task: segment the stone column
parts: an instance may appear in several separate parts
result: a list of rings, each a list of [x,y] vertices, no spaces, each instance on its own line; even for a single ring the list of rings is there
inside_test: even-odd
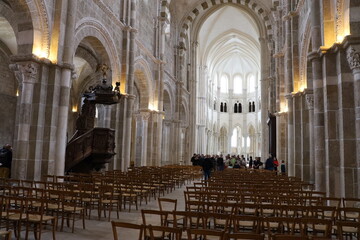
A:
[[[74,35],[75,29],[76,13],[78,1],[74,1],[70,0],[69,2],[68,0],[66,25],[64,38],[63,65],[61,76],[60,89],[60,96],[58,112],[57,137],[57,146],[55,154],[55,175],[64,175],[65,163],[65,159],[67,139],[67,132],[68,120],[69,106],[70,92],[72,71],[73,67],[72,62],[73,64]]]
[[[62,71],[60,87],[61,88],[60,93],[60,98],[58,112],[57,136],[57,143],[55,163],[55,174],[59,176],[64,175],[65,163],[65,159],[67,139],[67,131],[69,107],[70,90],[71,82],[71,66],[66,67]]]
[[[302,170],[303,166],[302,155],[302,94],[300,93],[295,93],[297,94],[293,94],[293,127],[294,125],[293,131],[293,135],[294,145],[289,149],[293,149],[294,162],[295,172],[294,172],[296,177],[302,177]]]
[[[301,177],[303,181],[308,182],[310,181],[310,145],[309,143],[311,138],[309,132],[310,134],[309,115],[309,111],[307,107],[306,98],[307,91],[300,93],[301,98],[300,101],[301,101],[300,106],[301,104],[301,119],[300,123],[301,131],[300,129],[301,135],[301,160],[300,162],[302,163],[301,170]]]
[[[277,120],[276,120],[277,140],[277,157],[279,161],[284,160],[286,163],[287,151],[286,153],[287,145],[287,122],[286,124],[287,117],[287,113],[283,112],[276,114]]]
[[[37,63],[28,61],[30,62],[21,62],[14,64],[10,65],[10,69],[14,71],[16,77],[19,82],[20,88],[21,89],[19,109],[18,116],[19,114],[18,123],[18,136],[16,137],[16,141],[14,149],[14,157],[12,171],[12,177],[16,178],[27,179],[28,163],[30,151],[30,130],[32,115],[32,106],[34,91],[34,87],[35,83],[39,80],[38,72],[39,66]]]
[[[206,94],[205,85],[206,67],[199,66],[199,79],[197,89],[197,108],[198,112],[197,113],[197,118],[198,136],[197,143],[199,146],[199,153],[205,153],[207,145],[206,136],[206,129],[205,131],[206,125]]]
[[[331,197],[338,196],[335,191],[340,188],[339,184],[341,180],[340,173],[339,133],[338,124],[338,96],[337,75],[336,66],[337,64],[336,55],[331,48],[323,56],[323,88],[324,110],[324,123],[325,145],[325,164],[323,167],[325,170],[325,175],[326,191]]]
[[[287,147],[288,151],[288,176],[295,176],[294,143],[294,134],[293,111],[293,100],[292,96],[293,88],[293,64],[292,57],[293,59],[292,52],[292,34],[291,9],[292,11],[291,4],[291,0],[287,0],[285,4],[286,4],[286,8],[285,12],[287,15],[283,18],[285,22],[285,54],[284,58],[285,72],[284,76],[285,84],[285,91],[287,102],[288,112],[287,117],[288,117],[287,121],[288,125],[287,128],[288,138],[287,136],[288,143]]]
[[[153,136],[154,141],[153,146],[149,146],[148,144],[148,149],[150,149],[150,148],[154,150],[153,155],[153,162],[155,162],[156,166],[160,166],[161,164],[161,152],[162,132],[162,128],[163,124],[162,124],[164,113],[162,112],[153,112],[154,129]]]
[[[305,97],[306,101],[306,105],[309,112],[309,161],[309,183],[314,183],[315,181],[315,150],[313,146],[314,146],[314,96],[312,92],[313,91],[309,92],[307,90]]]
[[[359,184],[360,176],[360,120],[360,45],[359,44],[352,46],[353,45],[348,46],[347,51],[347,59],[354,78],[354,88],[355,118],[356,140],[356,164],[349,164],[349,167],[353,168],[355,172],[354,176],[357,176],[351,184],[354,184],[354,193],[355,197],[360,197],[360,182]]]
[[[260,81],[261,85],[261,100],[263,104],[261,104],[261,128],[262,138],[261,160],[264,161],[267,159],[269,151],[269,138],[267,122],[268,117],[268,113],[270,109],[270,105],[269,86],[269,80],[270,82],[269,73],[269,66],[268,66],[270,62],[267,43],[264,38],[260,38],[259,40],[261,48],[261,65],[262,69]],[[248,103],[246,100],[243,104],[243,112],[246,113],[248,107]]]
[[[147,166],[147,147],[148,149],[147,142],[148,124],[148,120],[150,116],[150,112],[146,111],[140,111],[140,113],[136,115],[136,140],[135,147],[137,148],[136,152],[135,161],[136,166]]]
[[[324,98],[323,89],[323,77],[321,59],[318,50],[322,44],[321,35],[321,16],[320,1],[316,0],[311,0],[311,20],[312,24],[311,28],[312,44],[313,51],[307,56],[312,63],[313,79],[314,103],[314,135],[315,157],[315,184],[316,190],[321,191],[326,191],[325,164],[325,149],[324,142],[325,144],[324,125],[324,107],[323,96]]]
[[[135,28],[136,18],[136,0],[131,0],[130,3],[130,15],[129,13],[130,22],[128,30],[129,39],[123,41],[129,40],[128,57],[128,67],[126,72],[127,76],[127,94],[132,95],[126,99],[126,110],[125,132],[123,144],[124,149],[123,154],[122,170],[126,170],[129,166],[130,162],[131,150],[131,144],[130,140],[131,138],[132,116],[134,101],[135,97],[133,97],[134,89],[134,70],[135,48],[135,36],[137,32]]]
[[[334,182],[334,186],[330,186],[334,193],[333,195],[337,197],[356,197],[356,191],[354,187],[354,183],[357,182],[356,155],[353,150],[356,149],[356,138],[355,123],[354,90],[354,81],[353,76],[348,64],[343,64],[348,62],[345,49],[341,46],[336,45],[334,51],[336,54],[336,73],[338,96],[337,103],[338,101],[338,109],[337,113],[338,125],[339,162],[339,179],[335,179],[335,181],[331,181],[336,175],[330,172],[330,182]]]

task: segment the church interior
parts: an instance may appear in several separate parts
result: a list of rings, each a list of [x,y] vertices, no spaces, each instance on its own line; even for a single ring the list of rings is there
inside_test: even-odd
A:
[[[182,191],[197,181],[203,184],[201,169],[190,165],[193,154],[218,155],[242,155],[260,159],[264,164],[270,153],[286,165],[286,176],[270,175],[265,170],[259,181],[265,181],[264,176],[280,186],[285,182],[296,189],[295,180],[327,199],[359,199],[353,207],[360,208],[360,0],[0,0],[0,146],[12,146],[11,179],[33,186],[51,178],[66,182],[69,175],[80,177],[86,175],[106,189],[114,184],[107,184],[107,180],[94,180],[108,174],[122,182],[128,179],[138,183],[156,181],[158,185],[144,187],[123,197],[120,206],[106,205],[107,209],[120,209],[120,219],[134,223],[142,222],[138,201],[144,204],[140,209],[148,207],[156,209],[161,195],[179,199],[178,208],[184,209],[188,207]],[[56,232],[58,239],[113,239],[111,225],[108,221],[116,219],[114,212],[96,223],[86,219],[87,229],[82,229],[80,221],[66,233]],[[227,168],[226,175],[214,170],[214,179],[221,181],[238,178]],[[11,234],[18,239],[26,235],[15,226]],[[90,219],[95,210],[90,209],[77,214]],[[360,236],[360,209],[356,222],[358,240]],[[246,171],[239,182],[251,179]],[[13,191],[1,187],[1,195]],[[51,230],[42,237],[52,239]],[[56,224],[63,227],[65,216]],[[217,239],[233,239],[224,235]],[[48,218],[53,225],[56,218]],[[0,185],[11,180],[3,179]],[[93,237],[91,228],[97,232]]]

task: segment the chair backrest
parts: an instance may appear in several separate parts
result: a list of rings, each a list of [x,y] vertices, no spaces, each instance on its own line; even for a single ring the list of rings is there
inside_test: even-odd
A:
[[[257,216],[237,215],[233,215],[231,219],[232,228],[234,229],[234,232],[246,232],[259,233],[260,231],[259,219]]]
[[[167,218],[170,213],[171,212],[155,210],[142,209],[141,211],[143,223],[143,225],[148,226],[146,225],[161,226],[165,226],[167,222]]]
[[[10,231],[0,231],[0,236],[4,237],[0,239],[8,240],[12,240],[11,239],[12,232]]]
[[[338,218],[343,221],[355,221],[360,222],[360,208],[348,207],[344,208],[339,208],[338,213]]]
[[[201,239],[206,239],[210,236],[212,240],[223,240],[225,232],[223,231],[219,231],[204,229],[187,229],[188,240],[190,240],[197,239],[201,237]]]
[[[360,208],[360,198],[343,198],[343,207],[349,207]]]
[[[149,229],[150,235],[150,240],[154,240],[157,239],[154,233],[155,231],[158,232],[162,232],[162,236],[168,235],[169,233],[174,237],[171,239],[176,240],[181,240],[182,234],[182,230],[181,228],[164,226],[157,226],[147,225],[149,226],[145,226]]]
[[[226,233],[225,236],[225,240],[258,240],[264,240],[265,235],[264,234],[248,233]]]
[[[181,224],[179,222],[179,220],[183,219],[183,223],[181,225],[184,228],[204,228],[204,224],[205,224],[203,217],[203,214],[199,212],[189,211],[174,211],[173,214],[173,219],[174,227],[176,227]]]
[[[315,236],[319,236],[317,234],[321,233],[323,237],[331,237],[332,225],[332,220],[325,219],[311,218],[302,218],[301,220],[302,234],[305,235],[309,235],[309,233],[310,233]]]
[[[160,211],[176,211],[177,209],[177,199],[163,198],[158,198],[158,203]]]
[[[144,225],[135,224],[122,222],[112,221],[112,227],[114,240],[131,239],[138,240],[142,240],[143,233],[144,229]],[[123,235],[123,239],[119,238],[119,229],[131,229],[132,231],[127,232],[125,236],[125,234],[121,234],[122,237]]]
[[[337,228],[337,238],[339,239],[343,239],[343,237],[347,237],[350,234],[354,234],[358,236],[359,238],[360,234],[360,224],[359,222],[347,221],[338,221],[336,222]]]

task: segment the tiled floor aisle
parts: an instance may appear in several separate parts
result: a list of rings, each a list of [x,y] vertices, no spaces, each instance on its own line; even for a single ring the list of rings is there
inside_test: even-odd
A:
[[[86,228],[87,229],[83,230],[81,221],[76,221],[75,226],[75,233],[71,233],[71,229],[66,227],[65,227],[63,232],[56,232],[56,240],[111,240],[113,239],[111,223],[104,219],[100,221],[94,219],[97,218],[97,212],[94,211],[92,215],[92,220],[86,220]],[[138,210],[133,210],[136,208],[133,206],[130,214],[127,209],[120,212],[120,216],[119,221],[123,221],[131,223],[142,223],[141,214],[141,209],[158,209],[158,202],[152,198],[150,202],[146,206],[144,202],[141,207],[140,205]],[[178,203],[177,210],[184,210],[185,206],[185,202],[183,192],[186,188],[184,185],[183,187],[165,195],[166,198],[178,199]],[[42,240],[52,240],[52,233],[48,231],[42,235]],[[130,232],[124,232],[122,240],[132,240],[136,238],[131,237]],[[112,212],[112,220],[117,220],[116,216],[116,212]],[[33,235],[30,233],[31,239],[33,239]],[[60,226],[60,222],[58,225]]]

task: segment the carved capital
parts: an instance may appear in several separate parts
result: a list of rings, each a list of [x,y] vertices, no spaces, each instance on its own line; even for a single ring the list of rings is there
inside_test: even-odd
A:
[[[305,97],[307,108],[309,110],[313,110],[314,108],[314,95],[312,94],[306,94]]]
[[[10,64],[9,67],[14,73],[16,78],[20,84],[23,83],[35,83],[37,79],[37,75],[39,66],[35,63],[31,62],[22,62],[24,63],[20,63]]]
[[[356,68],[360,69],[360,52],[356,50],[353,46],[350,46],[347,51],[347,59],[351,70],[358,69]]]
[[[151,115],[152,114],[148,111],[144,110],[145,111],[139,111],[136,113],[134,113],[134,115],[137,121],[141,122],[146,121],[144,122],[148,121]]]

